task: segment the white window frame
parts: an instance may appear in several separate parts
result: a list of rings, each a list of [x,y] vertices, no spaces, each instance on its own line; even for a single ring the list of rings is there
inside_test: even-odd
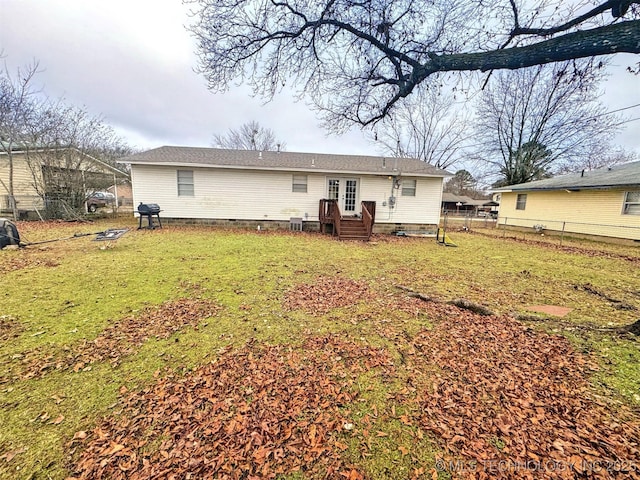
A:
[[[297,193],[307,193],[308,189],[308,175],[300,175],[292,174],[292,192]]]
[[[191,197],[195,196],[194,179],[194,170],[188,170],[178,169],[177,172],[177,194],[179,197],[183,197],[187,196]]]
[[[417,183],[416,179],[403,179],[402,182],[401,192],[401,196],[416,196],[417,184]]]
[[[629,191],[625,192],[623,205],[622,214],[627,215],[640,215],[640,191]],[[634,194],[639,198],[635,198],[637,199],[630,200],[630,196]]]
[[[527,194],[517,194],[516,199],[516,204],[515,209],[518,210],[525,210],[526,208],[527,198]]]

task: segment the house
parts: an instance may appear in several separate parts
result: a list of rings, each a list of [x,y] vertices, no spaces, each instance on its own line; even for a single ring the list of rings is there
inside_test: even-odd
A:
[[[501,194],[501,198],[498,224],[509,226],[526,227],[544,230],[636,240],[640,240],[640,162],[633,162],[616,166],[573,174],[558,176],[553,178],[498,188],[493,191]]]
[[[481,211],[488,215],[495,210],[499,203],[493,200],[485,199],[474,199],[468,196],[454,194],[449,192],[444,192],[442,199],[442,214],[463,215],[474,215],[472,216],[481,215]]]
[[[438,223],[444,178],[448,173],[416,159],[306,153],[232,150],[205,148],[165,146],[120,159],[120,163],[130,163],[134,203],[156,203],[161,206],[164,218],[190,223],[288,228],[292,218],[302,219],[305,230],[318,230],[331,220],[334,212],[324,200],[335,204],[340,217],[356,219],[368,214],[363,209],[363,201],[375,202],[375,232],[389,232],[401,229],[434,230]]]
[[[13,191],[17,209],[22,217],[28,216],[29,212],[36,212],[41,215],[54,204],[64,201],[70,204],[76,203],[83,204],[87,193],[98,185],[103,186],[114,184],[127,177],[125,173],[85,153],[73,148],[24,148],[18,145],[10,150],[4,143],[0,149],[0,214],[12,212],[10,189],[10,171],[13,166]]]

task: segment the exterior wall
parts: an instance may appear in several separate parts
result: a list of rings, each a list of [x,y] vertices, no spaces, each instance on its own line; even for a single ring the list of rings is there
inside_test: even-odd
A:
[[[43,181],[41,171],[36,172],[38,176],[35,180],[32,171],[27,162],[23,153],[13,153],[14,175],[14,195],[16,199],[19,211],[31,211],[44,208],[44,203],[38,193],[34,185],[37,184],[42,185]],[[113,172],[99,163],[95,162],[88,158],[81,158],[79,153],[73,153],[69,160],[69,164],[86,172],[100,173],[105,175],[112,176]],[[7,188],[0,183],[0,211],[8,210],[9,159],[5,153],[0,156],[0,178]]]
[[[355,178],[359,180],[357,202],[358,213],[362,199],[376,201],[376,223],[438,223],[442,188],[442,178],[417,178],[415,197],[401,197],[399,188],[393,192],[397,198],[395,209],[383,205],[391,194],[392,180],[385,176],[374,176],[334,175],[307,173],[307,193],[292,192],[292,173],[234,169],[200,168],[184,168],[144,165],[133,165],[131,170],[134,204],[134,211],[139,203],[158,203],[162,210],[162,217],[181,219],[219,219],[275,221],[288,221],[292,217],[300,217],[307,221],[318,221],[319,200],[327,197],[327,178]],[[194,196],[177,196],[177,169],[194,171]]]
[[[427,224],[438,224],[440,219],[440,208],[442,196],[442,178],[432,178],[418,177],[416,183],[416,196],[401,196],[402,188],[394,189],[393,194],[396,198],[394,209],[389,207],[389,198],[392,193],[392,180],[382,176],[363,177],[359,194],[362,200],[371,200],[376,201],[376,224],[390,223]]]
[[[542,191],[506,192],[502,193],[498,224],[505,224],[513,226],[532,227],[536,225],[544,225],[545,229],[573,233],[640,240],[640,216],[622,214],[625,192],[633,190],[627,189],[564,191]],[[517,193],[527,193],[526,210],[515,210]]]
[[[13,155],[14,175],[14,192],[19,210],[33,210],[34,207],[41,208],[42,202],[34,186],[34,179],[30,168],[24,159],[23,155],[18,153]],[[7,155],[0,155],[0,179],[4,184],[0,183],[0,211],[6,211],[9,207],[8,203],[9,171],[9,160]]]

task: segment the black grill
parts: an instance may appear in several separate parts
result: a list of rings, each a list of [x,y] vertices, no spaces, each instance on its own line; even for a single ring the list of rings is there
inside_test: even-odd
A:
[[[141,203],[140,203],[138,207],[138,212],[142,215],[150,215],[148,214],[158,215],[161,210],[158,204],[152,203],[147,204]]]
[[[157,219],[159,227],[162,228],[162,225],[160,219],[159,214],[161,210],[159,205],[154,203],[147,203],[149,204],[140,203],[137,208],[139,216],[139,225],[138,229],[142,229],[142,221],[143,217],[147,218],[148,222],[148,226],[143,228],[154,229],[155,227],[153,217],[155,216]]]

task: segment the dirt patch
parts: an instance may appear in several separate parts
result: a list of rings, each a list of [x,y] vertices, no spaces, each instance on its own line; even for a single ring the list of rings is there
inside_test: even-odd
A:
[[[24,328],[20,322],[15,318],[11,316],[7,315],[0,315],[0,340],[6,341],[19,336],[24,330]]]
[[[286,293],[283,305],[285,310],[292,310],[301,309],[309,313],[313,313],[324,314],[335,308],[350,306],[354,305],[363,300],[371,300],[373,297],[366,282],[358,281],[346,278],[321,276],[317,279],[315,283],[305,284],[299,284]]]
[[[301,350],[283,346],[261,346],[251,342],[236,351],[227,350],[217,361],[199,368],[187,377],[181,378],[170,372],[155,385],[124,398],[122,414],[106,419],[91,432],[77,432],[70,446],[75,460],[70,468],[77,478],[137,479],[142,478],[214,478],[227,479],[268,478],[300,472],[307,478],[335,478],[364,479],[363,475],[341,459],[341,452],[348,447],[339,439],[347,434],[351,423],[348,406],[358,399],[353,386],[356,375],[377,368],[390,370],[390,359],[386,351],[345,341],[334,335],[307,339]]]
[[[69,346],[60,351],[46,357],[42,351],[37,349],[14,359],[23,365],[17,378],[24,379],[41,377],[51,370],[67,370],[72,369],[77,372],[88,368],[95,362],[108,361],[114,366],[119,364],[121,357],[133,354],[149,338],[167,338],[186,326],[196,327],[204,319],[216,315],[221,307],[212,301],[199,299],[180,299],[152,307],[148,307],[139,314],[127,317],[112,324],[93,340]]]
[[[572,478],[585,475],[597,478],[637,478],[640,473],[632,467],[640,464],[640,420],[637,414],[618,405],[611,405],[594,395],[587,381],[589,374],[597,368],[590,358],[576,352],[565,338],[536,332],[507,317],[482,317],[460,310],[452,311],[431,330],[419,333],[412,344],[416,354],[409,357],[415,368],[441,367],[429,389],[424,390],[419,399],[424,414],[419,418],[420,425],[440,437],[446,454],[441,466],[456,476],[464,478]],[[462,458],[466,469],[446,468]]]
[[[574,309],[571,308],[552,305],[534,305],[525,307],[527,310],[540,313],[544,313],[550,315],[558,317],[564,317]]]
[[[34,256],[22,255],[21,256],[10,258],[0,264],[0,273],[7,273],[31,267],[55,267],[60,264],[57,260],[44,258],[38,258]]]

